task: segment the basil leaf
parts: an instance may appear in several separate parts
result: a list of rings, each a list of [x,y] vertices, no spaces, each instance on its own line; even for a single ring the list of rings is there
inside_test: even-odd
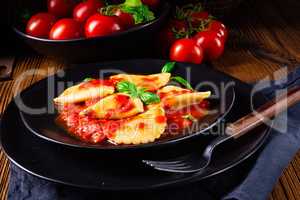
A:
[[[136,86],[132,83],[128,81],[122,81],[118,83],[117,84],[116,89],[117,87],[118,92],[125,93],[131,95],[133,97],[138,97],[138,92]]]
[[[128,6],[123,4],[121,7],[121,10],[124,12],[128,13],[132,15],[135,21],[135,24],[145,23],[146,22],[151,21],[155,19],[154,13],[146,6],[145,5],[137,6],[131,7],[133,6]]]
[[[176,77],[171,77],[171,80],[173,80],[183,85],[187,88],[191,90],[193,90],[193,89],[189,82],[183,78],[179,76],[174,76]]]
[[[87,82],[95,79],[88,77],[84,79],[83,82]]]
[[[124,0],[126,1],[122,4],[130,7],[135,7],[143,5],[142,1],[140,0]]]
[[[154,103],[159,103],[160,101],[160,100],[159,96],[153,93],[149,92],[145,92],[143,93],[139,96],[142,101],[147,105]]]
[[[146,92],[146,89],[144,88],[137,88],[136,85],[128,81],[122,81],[118,83],[117,84],[116,89],[117,87],[118,92],[129,94],[132,97],[137,98],[137,97],[141,99],[141,101],[147,105],[152,103],[156,103],[160,102],[160,100],[159,96],[155,94],[150,92]]]
[[[164,73],[169,73],[174,69],[176,62],[169,62],[165,63],[165,64],[162,69],[161,72]]]

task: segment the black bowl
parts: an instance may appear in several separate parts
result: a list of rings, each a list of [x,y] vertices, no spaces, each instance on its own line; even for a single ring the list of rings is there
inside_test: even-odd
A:
[[[154,37],[157,33],[167,21],[171,6],[167,1],[162,1],[160,7],[156,9],[155,13],[156,15],[156,19],[148,23],[136,26],[125,31],[107,36],[92,38],[83,38],[68,40],[52,40],[34,37],[28,35],[24,33],[24,24],[19,17],[15,17],[15,24],[13,28],[19,37],[40,54],[63,59],[67,61],[77,63],[108,60],[113,59],[132,58],[143,57],[154,51]],[[34,5],[31,1],[19,2],[17,10],[26,10],[26,8],[30,8],[33,13],[45,10],[44,5]],[[31,8],[32,5],[39,8]]]

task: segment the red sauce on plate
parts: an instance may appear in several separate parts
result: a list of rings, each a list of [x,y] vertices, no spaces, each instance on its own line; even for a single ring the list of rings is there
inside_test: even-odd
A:
[[[93,143],[97,143],[101,142],[106,139],[106,135],[116,131],[121,124],[122,124],[122,120],[111,120],[99,119],[95,118],[91,115],[83,116],[79,115],[80,111],[81,111],[87,107],[79,104],[70,104],[65,106],[63,110],[60,114],[57,121],[65,127],[69,133],[85,142]]]
[[[168,92],[161,92],[158,94],[161,99],[162,99],[169,95],[175,96],[183,94],[190,93],[193,91],[189,90],[186,89],[186,90],[177,91],[175,90]]]
[[[209,101],[205,100],[204,100],[199,103],[200,104],[195,104],[184,108],[179,110],[173,110],[166,108],[165,107],[168,126],[172,125],[172,129],[176,129],[180,130],[192,125],[194,119],[195,120],[199,120],[205,116],[205,112],[209,109]]]
[[[93,79],[82,83],[79,87],[79,88],[84,89],[93,87],[104,86],[114,86],[114,82],[110,80],[109,80]]]
[[[156,77],[145,77],[141,80],[148,82],[153,82],[158,80],[160,78]]]
[[[87,101],[83,103],[71,104],[65,105],[63,109],[57,118],[57,122],[61,124],[70,134],[76,137],[85,142],[92,143],[100,143],[109,138],[114,137],[114,133],[122,124],[129,119],[118,120],[102,119],[98,119],[91,114],[82,116],[78,114],[90,105],[99,101],[99,99],[92,99],[94,100]],[[179,110],[172,110],[165,108],[166,116],[157,116],[155,119],[157,123],[162,123],[167,122],[168,126],[167,131],[170,130],[170,125],[174,130],[174,126],[179,131],[192,125],[194,121],[192,120],[197,120],[201,119],[205,115],[205,111],[209,109],[209,101],[204,100],[198,104],[193,105]],[[120,95],[122,94],[116,96],[116,100],[120,103],[120,107],[116,110],[111,111],[113,112],[124,112],[129,110],[133,108],[130,98],[126,95]],[[138,126],[139,129],[144,129],[146,125],[145,123],[140,123]]]

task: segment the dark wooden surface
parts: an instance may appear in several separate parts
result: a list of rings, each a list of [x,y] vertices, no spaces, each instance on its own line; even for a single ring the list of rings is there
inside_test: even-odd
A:
[[[294,68],[300,61],[300,1],[296,0],[264,0],[248,1],[246,0],[228,22],[232,28],[231,37],[224,56],[219,60],[213,63],[216,68],[237,78],[247,82],[251,82],[259,80],[267,76],[273,77],[274,72],[285,66],[290,70]],[[300,151],[285,170],[275,186],[269,198],[271,200],[278,200],[293,199],[300,200]],[[19,56],[16,61],[16,66],[13,72],[13,79],[26,70],[31,69],[37,70],[42,69],[48,70],[48,74],[52,74],[59,69],[67,66],[64,62],[36,55],[29,55],[25,56]],[[0,152],[0,199],[6,199],[9,179],[9,163],[3,152]],[[0,82],[0,113],[2,113],[13,96],[12,91],[14,80],[8,80],[10,81]],[[44,77],[35,75],[27,78],[23,83],[21,87],[25,88]],[[278,72],[277,78],[285,72]]]

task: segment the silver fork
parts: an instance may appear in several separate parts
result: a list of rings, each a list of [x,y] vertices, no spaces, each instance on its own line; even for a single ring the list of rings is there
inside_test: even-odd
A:
[[[268,102],[259,108],[255,111],[243,117],[235,122],[228,125],[225,130],[225,134],[214,139],[206,148],[201,157],[197,153],[193,153],[183,156],[161,161],[143,160],[144,163],[160,171],[172,172],[181,173],[188,173],[197,172],[202,170],[206,168],[210,163],[212,159],[213,154],[216,148],[227,141],[231,139],[237,139],[260,125],[265,122],[276,116],[284,110],[300,101],[300,87],[296,87],[288,90],[286,94],[279,97]]]

